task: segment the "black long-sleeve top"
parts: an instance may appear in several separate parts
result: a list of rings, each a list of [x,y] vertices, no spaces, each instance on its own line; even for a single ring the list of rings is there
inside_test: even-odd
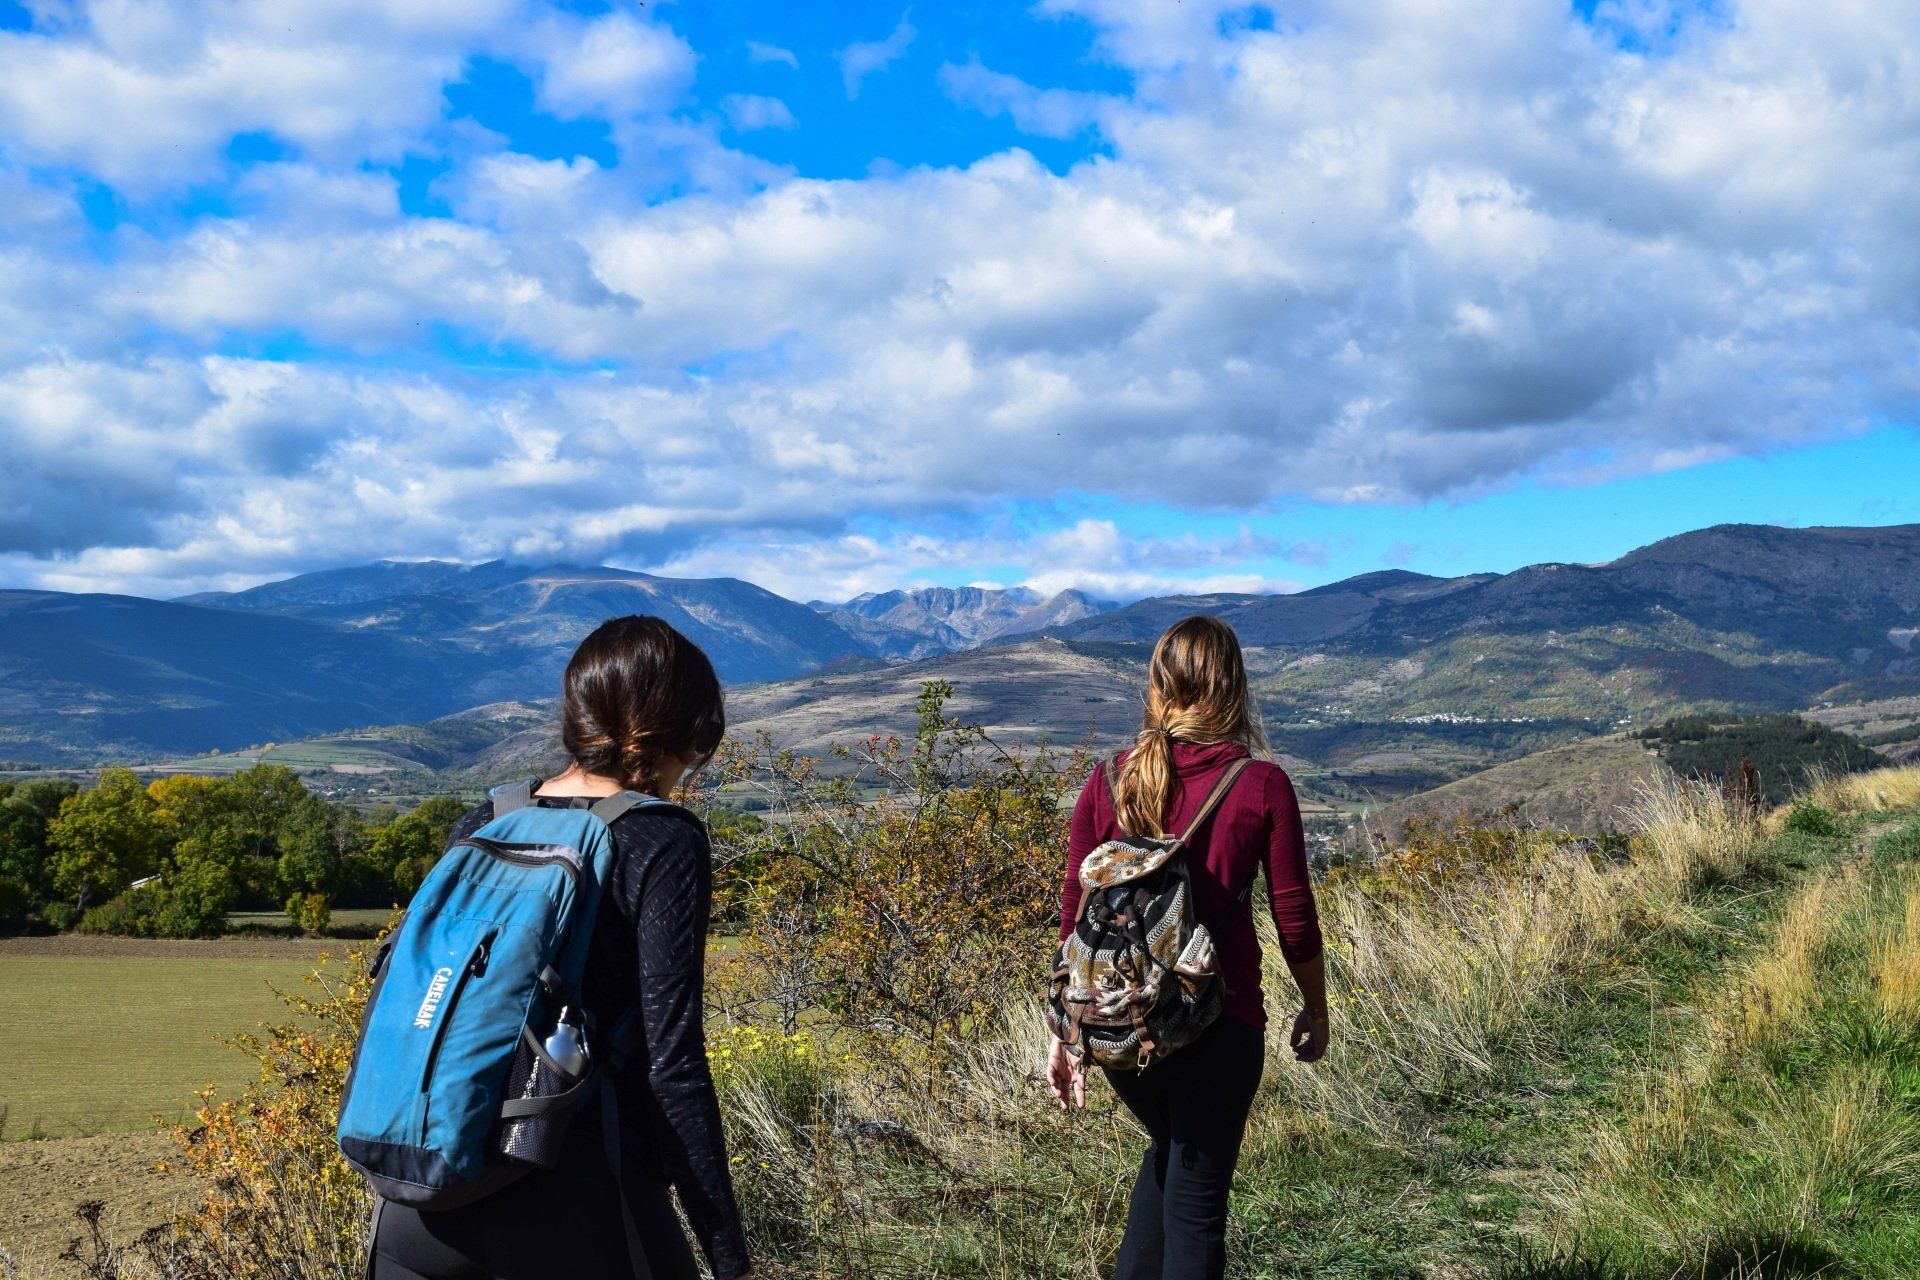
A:
[[[706,832],[695,819],[670,811],[630,810],[610,825],[618,856],[599,907],[582,983],[582,1001],[603,1027],[637,1012],[637,1031],[630,1061],[609,1083],[616,1089],[624,1159],[648,1159],[675,1188],[713,1275],[728,1280],[748,1271],[747,1249],[732,1186],[717,1098],[707,1059],[703,1020],[704,961],[711,900],[711,852]],[[473,833],[492,817],[491,802],[481,802],[453,826],[449,842]],[[577,1123],[599,1125],[598,1106],[589,1102]],[[564,808],[570,797],[534,796],[533,803]]]

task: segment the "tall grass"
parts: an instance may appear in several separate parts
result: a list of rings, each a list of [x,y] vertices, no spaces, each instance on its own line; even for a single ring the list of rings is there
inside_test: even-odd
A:
[[[1877,978],[1875,992],[1879,1005],[1888,1018],[1920,1022],[1920,879],[1906,887],[1903,907],[1897,920],[1887,927],[1878,942],[1874,961]]]
[[[1503,1055],[1526,1054],[1539,1005],[1567,1000],[1572,988],[1591,979],[1611,933],[1608,885],[1619,877],[1578,846],[1558,846],[1543,838],[1532,865],[1519,874],[1466,876],[1416,894],[1365,881],[1333,885],[1320,895],[1330,988],[1339,1031],[1326,1058],[1312,1070],[1279,1073],[1284,1092],[1295,1104],[1339,1125],[1361,1128],[1387,1143],[1408,1137],[1405,1126],[1418,1112],[1403,1105],[1406,1095],[1437,1095],[1462,1078],[1496,1075]],[[1292,984],[1277,965],[1269,965],[1267,987],[1284,1009]]]
[[[1292,989],[1267,935],[1269,1005],[1276,1008],[1264,1104],[1250,1132],[1246,1161],[1281,1161],[1330,1138],[1410,1151],[1429,1143],[1433,1104],[1464,1089],[1493,1094],[1551,1057],[1558,1013],[1638,976],[1621,967],[1622,951],[1654,929],[1698,924],[1691,898],[1704,886],[1741,878],[1766,860],[1752,816],[1714,788],[1674,778],[1647,786],[1634,810],[1639,833],[1622,848],[1604,849],[1565,833],[1522,826],[1434,831],[1372,870],[1329,875],[1319,892],[1337,1029],[1328,1058],[1310,1068],[1293,1063],[1283,1044]],[[729,1060],[721,1085],[761,1253],[841,1274],[1011,1277],[1092,1276],[1109,1263],[1124,1218],[1128,1173],[1144,1140],[1097,1086],[1092,1113],[1065,1119],[1045,1106],[1040,1075],[1047,1040],[1036,1008],[1018,1003],[977,1035],[934,1099],[889,1091],[830,1051],[812,1051],[817,1070],[797,1071],[789,1041]],[[1260,1275],[1253,1230],[1236,1237],[1237,1268]]]
[[[1752,963],[1708,1009],[1706,1024],[1685,1050],[1647,1062],[1619,1117],[1577,1137],[1579,1154],[1554,1181],[1555,1237],[1563,1257],[1596,1259],[1593,1276],[1726,1276],[1754,1266],[1784,1275],[1908,1276],[1920,1249],[1920,1028],[1920,883],[1911,866],[1868,858],[1813,871],[1789,896]],[[1823,800],[1838,811],[1872,812],[1882,789],[1828,791]]]
[[[1920,1119],[1899,1103],[1899,1092],[1884,1066],[1849,1061],[1836,1067],[1820,1088],[1788,1087],[1770,1076],[1755,1075],[1729,1098],[1700,1085],[1678,1086],[1599,1132],[1585,1154],[1579,1182],[1562,1193],[1566,1222],[1589,1249],[1609,1254],[1624,1264],[1617,1275],[1685,1274],[1689,1258],[1833,1253],[1826,1240],[1865,1207],[1909,1205],[1920,1187]]]
[[[1751,815],[1712,786],[1668,776],[1645,785],[1630,811],[1636,836],[1611,857],[1567,833],[1520,828],[1499,864],[1456,866],[1443,876],[1406,878],[1391,873],[1330,880],[1319,894],[1339,1033],[1326,1060],[1313,1071],[1285,1073],[1284,1090],[1297,1106],[1390,1143],[1417,1137],[1422,1111],[1407,1099],[1442,1094],[1467,1079],[1498,1077],[1506,1067],[1536,1060],[1551,1029],[1547,1012],[1625,979],[1616,965],[1621,939],[1655,928],[1698,923],[1691,901],[1701,887],[1750,873],[1762,858],[1762,843]],[[1268,989],[1284,996],[1291,985],[1275,963],[1267,973]]]
[[[1844,915],[1856,905],[1863,890],[1858,875],[1825,868],[1818,870],[1789,899],[1767,947],[1758,956],[1730,1008],[1720,1016],[1732,1044],[1767,1046],[1796,1033],[1824,998],[1820,963],[1829,941]]]
[[[1907,765],[1865,772],[1817,777],[1808,790],[1807,797],[1812,803],[1838,812],[1861,814],[1920,809],[1920,766]]]

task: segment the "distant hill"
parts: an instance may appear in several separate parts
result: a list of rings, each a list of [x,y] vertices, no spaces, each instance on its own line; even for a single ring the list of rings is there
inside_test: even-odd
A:
[[[1909,696],[1830,706],[1804,713],[1807,718],[1850,734],[1894,763],[1902,764],[1920,761],[1920,696]]]
[[[1523,820],[1589,834],[1625,828],[1624,811],[1635,802],[1640,789],[1666,771],[1658,756],[1645,745],[1618,733],[1555,746],[1506,761],[1435,788],[1390,803],[1370,814],[1356,832],[1398,841],[1405,822],[1418,815],[1448,820],[1463,812],[1488,812],[1514,802]]]
[[[814,610],[739,579],[673,579],[613,568],[566,565],[518,566],[500,561],[468,566],[439,562],[387,562],[308,574],[234,593],[209,593],[186,598],[192,604],[225,610],[275,613],[327,621],[358,631],[436,638],[493,660],[475,701],[545,695],[555,690],[571,646],[606,617],[639,612],[661,616],[704,648],[725,680],[737,682],[778,678],[864,654],[856,640]]]
[[[1154,597],[1064,626],[1049,628],[1048,632],[1066,639],[1150,645],[1173,622],[1197,612],[1221,617],[1232,625],[1244,646],[1261,647],[1312,645],[1354,632],[1381,611],[1397,605],[1452,594],[1498,577],[1488,573],[1457,578],[1441,578],[1400,570],[1389,570],[1361,575],[1313,589],[1281,595],[1227,593]]]
[[[1171,621],[1185,612],[1215,613],[1233,623],[1245,644],[1275,651],[1262,668],[1261,695],[1283,715],[1356,717],[1440,715],[1586,717],[1602,723],[1706,707],[1740,711],[1786,710],[1831,701],[1920,692],[1920,647],[1913,642],[1920,611],[1920,525],[1843,529],[1726,525],[1669,538],[1602,565],[1540,564],[1510,572],[1443,579],[1414,574],[1372,574],[1293,595],[1184,597],[1148,600],[1048,632],[1066,639],[1146,646]]]
[[[325,623],[270,614],[240,615],[130,596],[0,590],[0,758],[60,762],[122,757],[155,749],[192,752],[300,737],[351,723],[422,719],[457,709],[476,674],[470,653],[441,641],[398,635],[354,633]]]
[[[441,716],[483,704],[553,695],[572,647],[601,620],[625,613],[657,613],[701,644],[725,681],[742,682],[874,661],[858,641],[815,610],[736,579],[674,580],[605,567],[385,562],[303,575],[234,593],[205,593],[171,601],[44,592],[6,592],[0,607],[0,758],[58,764],[231,749],[362,725],[389,725]]]
[[[1920,616],[1920,525],[1796,529],[1758,525],[1724,525],[1670,537],[1601,565],[1542,563],[1506,573],[1443,578],[1398,571],[1369,574],[1289,595],[1232,595],[1153,598],[1051,631],[1071,639],[1149,643],[1182,612],[1210,612],[1229,620],[1249,646],[1296,646],[1336,640],[1377,650],[1473,631],[1513,633],[1639,623],[1668,616],[1708,629],[1738,632],[1816,652],[1836,654],[1874,674],[1920,675],[1920,654],[1911,632]]]
[[[1036,640],[1001,648],[967,651],[868,672],[824,673],[728,690],[728,733],[739,738],[766,731],[778,745],[821,756],[834,744],[852,745],[871,734],[910,737],[914,730],[913,707],[923,680],[945,679],[957,689],[948,714],[979,725],[1004,744],[1031,744],[1042,737],[1067,748],[1091,737],[1108,744],[1137,730],[1142,689],[1139,671],[1130,665],[1088,655],[1058,641]],[[465,775],[480,781],[506,776],[551,762],[557,745],[552,725],[513,734],[471,762]]]

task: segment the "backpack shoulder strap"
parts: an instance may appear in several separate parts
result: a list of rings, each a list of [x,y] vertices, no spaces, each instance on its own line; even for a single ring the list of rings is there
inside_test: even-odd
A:
[[[679,813],[698,822],[698,815],[682,806],[660,798],[630,790],[624,790],[595,801],[587,810],[604,823],[610,825],[621,816],[634,809],[661,810]]]
[[[528,778],[492,789],[488,792],[492,805],[493,817],[498,817],[529,805],[536,779]]]
[[[1183,848],[1225,797],[1237,779],[1251,763],[1251,756],[1238,758],[1226,768],[1194,817],[1175,842]]]

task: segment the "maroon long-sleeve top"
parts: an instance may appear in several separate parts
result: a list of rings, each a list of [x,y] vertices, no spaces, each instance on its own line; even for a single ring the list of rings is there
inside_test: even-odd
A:
[[[1253,921],[1250,887],[1264,869],[1268,900],[1285,958],[1291,963],[1310,961],[1322,952],[1322,938],[1310,883],[1300,811],[1291,780],[1281,767],[1257,759],[1248,765],[1217,809],[1194,836],[1187,850],[1196,919],[1212,934],[1225,987],[1224,1013],[1261,1029],[1267,1024],[1260,979],[1260,948]],[[1121,835],[1106,782],[1097,769],[1082,789],[1071,820],[1068,860],[1061,897],[1061,937],[1065,939],[1077,919],[1082,892],[1078,875],[1082,861],[1100,843]],[[1193,744],[1173,743],[1174,785],[1163,827],[1172,835],[1182,831],[1204,801],[1222,771],[1232,761],[1249,753],[1237,743]]]

